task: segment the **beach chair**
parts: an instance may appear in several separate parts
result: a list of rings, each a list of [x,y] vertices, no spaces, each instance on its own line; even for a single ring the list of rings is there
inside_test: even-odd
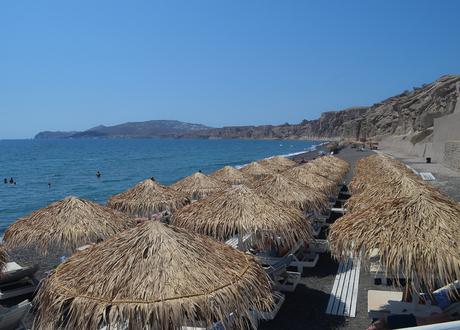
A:
[[[249,249],[252,237],[252,233],[250,233],[243,236],[240,243],[240,237],[239,235],[235,235],[233,236],[225,242],[227,245],[231,246],[236,249],[239,249],[243,251],[247,251]]]
[[[33,293],[36,289],[39,281],[35,278],[35,274],[38,270],[38,266],[36,265],[32,267],[23,267],[15,262],[8,262],[6,265],[2,274],[0,277],[0,301],[1,301],[24,295]]]
[[[23,323],[24,318],[30,310],[32,305],[28,300],[26,300],[12,307],[8,308],[0,307],[0,329],[5,330],[11,330],[26,329]]]
[[[254,317],[258,320],[264,320],[266,321],[275,319],[276,316],[279,311],[285,300],[285,296],[282,292],[274,291],[273,294],[273,298],[275,303],[273,308],[269,311],[259,311],[255,310],[254,313]]]
[[[289,255],[281,258],[279,258],[276,262],[269,264],[263,262],[267,259],[261,258],[257,258],[257,259],[264,269],[267,275],[270,279],[272,283],[273,289],[277,291],[288,292],[294,292],[301,278],[301,273],[288,271],[287,268],[293,260],[291,255]],[[274,260],[269,260],[270,263]]]
[[[266,265],[271,265],[278,264],[279,262],[287,260],[288,257],[292,261],[286,267],[296,267],[298,273],[302,274],[304,268],[310,268],[315,267],[319,259],[319,254],[315,252],[310,251],[307,249],[303,251],[301,249],[303,242],[299,241],[296,245],[292,247],[290,251],[283,257],[275,257],[257,256],[257,258],[261,264]]]
[[[394,278],[387,277],[387,273],[385,268],[380,262],[379,249],[371,249],[369,257],[370,265],[369,269],[370,273],[373,277],[375,286],[381,284],[390,286],[394,284],[394,282],[398,282],[402,284],[402,285],[406,282],[406,278],[401,274]]]
[[[393,314],[412,314],[418,317],[424,317],[433,314],[442,313],[442,309],[437,306],[428,304],[421,304],[410,302],[405,302],[401,301],[404,293],[396,291],[386,291],[368,290],[368,314],[371,319],[381,318]]]
[[[317,253],[317,254],[329,252],[330,250],[328,241],[325,239],[316,239],[309,243],[308,248],[307,250],[312,253]]]

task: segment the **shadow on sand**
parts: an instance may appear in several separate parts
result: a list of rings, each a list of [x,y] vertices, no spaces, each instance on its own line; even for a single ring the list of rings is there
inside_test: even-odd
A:
[[[295,292],[286,294],[286,299],[276,318],[271,321],[261,323],[259,329],[267,330],[292,329],[319,329],[324,330],[333,329],[337,329],[345,323],[345,318],[340,316],[334,316],[325,314],[330,295],[318,290],[309,288],[303,285],[298,285]]]

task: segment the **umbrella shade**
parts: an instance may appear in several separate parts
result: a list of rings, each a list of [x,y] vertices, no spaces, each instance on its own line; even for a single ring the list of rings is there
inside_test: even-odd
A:
[[[333,195],[337,193],[337,184],[329,179],[325,178],[326,177],[311,172],[308,167],[306,167],[302,166],[298,166],[288,170],[282,173],[283,175],[292,180],[297,181],[311,188],[316,189],[324,193],[329,196]]]
[[[202,173],[198,172],[192,175],[182,179],[171,185],[171,188],[185,194],[190,198],[196,200],[204,198],[209,195],[213,193],[224,189],[228,187],[228,185],[207,176]]]
[[[109,208],[90,201],[71,196],[59,201],[55,202],[44,208],[36,211],[28,216],[19,219],[8,227],[4,235],[4,243],[7,248],[21,247],[35,247],[45,255],[51,249],[57,249],[70,252],[83,245],[94,243],[107,238],[136,224],[134,220],[126,215]]]
[[[310,224],[304,220],[302,212],[286,206],[267,195],[260,194],[243,185],[238,185],[213,195],[203,200],[198,201],[176,212],[172,219],[174,225],[214,237],[220,240],[225,240],[234,235],[263,232],[273,238],[280,237],[287,246],[292,246],[300,240],[309,241],[312,237]]]
[[[245,184],[249,182],[249,178],[246,177],[242,172],[231,166],[226,166],[216,171],[211,174],[210,175],[211,178],[224,182],[230,185]]]
[[[240,169],[241,172],[246,175],[252,178],[253,179],[258,179],[268,175],[274,174],[276,171],[266,166],[260,164],[256,162],[253,162],[249,164]]]
[[[258,161],[258,163],[271,169],[277,172],[282,172],[288,169],[298,165],[296,162],[289,159],[285,157],[280,156],[276,156],[266,159],[265,159]]]
[[[421,286],[432,290],[438,280],[442,284],[446,284],[460,278],[460,228],[457,223],[460,216],[460,204],[440,194],[415,193],[411,196],[385,200],[368,209],[349,213],[338,220],[330,227],[329,240],[331,249],[336,257],[345,257],[350,253],[359,254],[362,250],[368,258],[374,249],[378,249],[380,256],[380,261],[390,275],[396,278],[401,274],[410,279],[416,279]]]
[[[274,174],[258,181],[254,189],[257,192],[268,195],[277,200],[291,207],[297,208],[303,211],[312,211],[320,213],[326,210],[329,206],[329,200],[327,196],[318,190],[314,189],[294,180],[292,180],[280,174]]]
[[[111,197],[107,204],[110,207],[128,214],[150,218],[155,214],[164,211],[174,212],[174,211],[183,206],[190,203],[190,199],[184,194],[168,187],[162,185],[156,182],[152,179],[146,179],[132,188],[126,191]]]
[[[214,321],[224,321],[233,312],[237,328],[242,329],[248,327],[244,320],[249,318],[252,309],[263,309],[272,307],[272,299],[269,281],[263,270],[252,257],[208,237],[200,235],[154,221],[149,221],[140,226],[124,232],[87,250],[74,255],[56,269],[43,283],[35,300],[37,308],[34,327],[40,329],[97,329],[105,325],[112,326],[125,325],[130,329],[175,329],[202,321],[209,327]]]

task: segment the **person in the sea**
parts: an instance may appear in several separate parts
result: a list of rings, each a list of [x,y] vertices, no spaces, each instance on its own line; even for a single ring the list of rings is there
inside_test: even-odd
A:
[[[101,177],[101,172],[98,170],[96,173],[96,177],[99,178]]]
[[[51,187],[51,182],[48,182],[48,186],[50,190]]]
[[[9,183],[12,184],[16,182],[14,180],[11,176],[10,178]]]
[[[4,180],[4,184],[8,184],[8,179],[6,178],[4,178],[3,182]]]

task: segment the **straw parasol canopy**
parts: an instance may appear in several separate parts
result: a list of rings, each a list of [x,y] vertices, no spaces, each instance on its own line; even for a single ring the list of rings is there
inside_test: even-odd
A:
[[[8,260],[8,257],[5,249],[3,245],[0,245],[0,272],[2,271],[6,264]]]
[[[184,193],[192,199],[195,200],[201,199],[215,192],[225,189],[227,185],[219,181],[209,177],[199,171],[194,174],[176,182],[176,183],[170,186],[175,190]]]
[[[399,278],[398,274],[403,274],[406,278],[415,279],[421,286],[430,290],[434,288],[437,281],[446,284],[460,278],[460,228],[457,223],[460,216],[460,204],[440,194],[415,193],[410,197],[405,197],[386,199],[367,209],[349,213],[338,220],[330,227],[329,240],[331,249],[336,257],[346,257],[350,252],[356,255],[363,251],[365,256],[370,257],[373,249],[378,249],[380,256],[380,261],[390,275]]]
[[[154,214],[165,211],[173,212],[182,207],[190,203],[190,199],[184,194],[175,190],[157,183],[153,178],[143,181],[127,191],[123,192],[111,197],[108,201],[107,205],[110,207],[128,214],[144,217],[151,218]]]
[[[299,164],[296,163],[296,162],[285,157],[279,156],[269,158],[258,161],[258,163],[271,169],[277,172],[282,172]]]
[[[210,238],[154,221],[149,221],[140,226],[124,232],[87,250],[74,255],[56,269],[43,283],[35,300],[37,309],[33,327],[39,329],[97,329],[103,326],[126,327],[130,329],[176,329],[202,321],[206,327],[217,321],[222,321],[226,326],[225,319],[233,312],[237,329],[247,328],[252,309],[264,310],[273,304],[269,281],[264,271],[252,257]]]
[[[282,173],[285,176],[289,179],[299,182],[311,188],[316,189],[324,193],[329,196],[336,194],[337,190],[337,184],[329,179],[325,178],[326,177],[311,172],[308,167],[301,165],[288,170]]]
[[[253,162],[241,168],[240,170],[242,173],[251,177],[254,179],[258,179],[268,175],[274,174],[276,171],[267,167],[256,162]]]
[[[210,174],[211,179],[212,178],[231,185],[244,184],[248,183],[249,179],[242,172],[231,166],[226,166]]]
[[[343,174],[338,170],[332,167],[330,164],[314,162],[310,162],[305,164],[303,164],[299,166],[310,172],[317,175],[322,176],[326,178],[331,181],[335,182],[337,184],[342,181]]]
[[[297,208],[303,211],[313,211],[319,213],[326,210],[329,206],[329,199],[324,193],[309,187],[297,181],[288,178],[279,174],[275,174],[260,180],[254,189],[257,192],[269,195],[273,198],[291,207]]]
[[[16,221],[7,228],[4,234],[4,243],[7,248],[24,247],[34,247],[44,254],[47,254],[49,250],[54,249],[70,252],[81,246],[103,240],[136,224],[135,220],[126,215],[106,207],[90,201],[71,196],[53,203],[46,207],[36,211],[31,214]]]
[[[286,246],[292,246],[301,240],[309,241],[312,237],[310,224],[304,220],[303,214],[298,210],[290,208],[267,195],[260,194],[243,185],[238,185],[213,195],[181,209],[173,216],[172,221],[174,225],[214,237],[220,240],[225,240],[237,234],[262,233],[273,238],[281,237]]]

